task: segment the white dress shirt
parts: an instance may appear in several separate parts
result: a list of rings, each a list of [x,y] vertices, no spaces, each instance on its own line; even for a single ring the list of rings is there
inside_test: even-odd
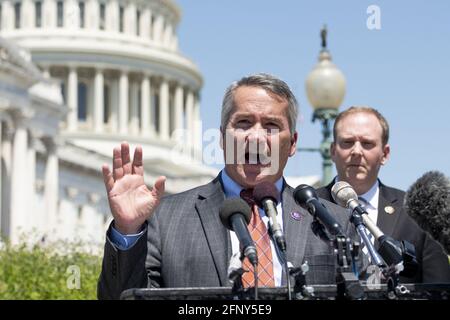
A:
[[[375,183],[366,193],[365,193],[361,195],[358,195],[358,197],[362,198],[366,201],[365,206],[365,208],[367,212],[369,217],[374,223],[375,224],[377,224],[378,212],[379,189],[379,183],[377,179]]]

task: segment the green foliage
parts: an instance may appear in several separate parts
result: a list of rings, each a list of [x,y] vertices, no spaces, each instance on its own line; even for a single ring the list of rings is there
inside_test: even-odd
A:
[[[88,252],[81,243],[70,243],[60,242],[54,245],[28,244],[24,242],[14,246],[7,242],[0,242],[0,299],[96,299],[97,283],[101,268],[101,257]]]

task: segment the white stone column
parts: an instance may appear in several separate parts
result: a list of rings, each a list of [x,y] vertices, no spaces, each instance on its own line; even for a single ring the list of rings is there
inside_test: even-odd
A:
[[[183,104],[184,92],[183,88],[179,83],[176,87],[175,91],[175,95],[174,108],[175,106],[174,114],[175,118],[174,129],[177,130],[184,129],[183,122]]]
[[[28,171],[27,169],[28,180],[27,184],[28,190],[27,195],[26,226],[25,230],[30,232],[34,228],[39,225],[39,220],[44,217],[39,216],[39,212],[35,209],[36,207],[36,193],[35,189],[36,177],[36,153],[35,138],[30,134],[28,141],[27,161]]]
[[[10,219],[10,240],[14,243],[18,243],[21,234],[26,223],[27,203],[27,192],[23,192],[29,188],[27,187],[29,183],[28,179],[27,160],[28,136],[26,127],[23,118],[17,118],[13,142],[12,168],[11,181],[11,196]]]
[[[87,0],[85,6],[86,27],[86,29],[97,30],[99,29],[99,2],[96,0]]]
[[[95,93],[94,89],[95,79],[95,75],[94,78],[91,78],[86,81],[86,90],[87,90],[86,94],[87,98],[86,111],[86,121],[87,127],[91,130],[93,129],[94,125],[94,101]]]
[[[142,12],[141,10],[140,25],[140,37],[144,39],[149,39],[150,37],[150,29],[151,17],[151,13],[149,8],[145,8]]]
[[[66,0],[64,4],[64,27],[68,29],[73,30],[79,29],[80,23],[80,18],[79,5],[77,0]]]
[[[69,110],[67,117],[67,127],[68,131],[76,131],[78,122],[78,78],[77,69],[74,67],[70,67],[68,77],[67,84],[67,103]]]
[[[63,197],[60,201],[60,206],[58,214],[61,218],[61,223],[58,227],[58,238],[65,240],[72,241],[76,241],[76,235],[75,230],[77,222],[78,214],[77,209],[73,202],[73,199],[69,200],[69,195],[67,198]]]
[[[174,32],[172,39],[171,46],[170,44],[170,49],[172,49],[174,51],[178,51],[178,39],[176,34]]]
[[[104,80],[103,71],[100,69],[96,69],[94,84],[94,132],[103,132],[104,108]]]
[[[50,71],[50,70],[49,66],[43,66],[42,69],[42,74],[44,78],[49,79],[51,78]]]
[[[194,150],[195,150],[194,155],[196,159],[201,160],[202,156],[202,124],[200,112],[200,101],[198,95],[195,95],[194,100],[194,128],[193,132]]]
[[[3,215],[7,213],[3,211],[3,185],[6,181],[3,181],[3,173],[2,169],[3,165],[2,166],[3,152],[3,122],[1,116],[0,118],[0,234],[3,234],[3,219],[4,221]]]
[[[43,16],[42,17],[42,24],[44,28],[55,28],[56,26],[57,14],[57,9],[56,0],[43,0],[42,9]]]
[[[136,82],[131,82],[130,85],[130,132],[135,135],[139,133],[139,114],[138,107],[139,109],[138,98],[139,100],[138,93],[138,86]]]
[[[163,46],[167,48],[170,48],[172,39],[173,28],[171,23],[168,20],[165,27],[165,28],[163,31]]]
[[[78,218],[76,232],[77,239],[82,240],[80,241],[86,242],[89,234],[89,229],[88,221],[91,211],[89,204],[85,203],[86,204],[83,204],[81,209],[81,213]]]
[[[45,209],[47,216],[47,231],[50,239],[55,232],[57,227],[56,224],[57,220],[58,204],[59,170],[57,152],[57,147],[54,141],[50,137],[43,140],[45,144],[47,153],[47,157],[45,171],[45,189],[44,193],[45,201]]]
[[[160,120],[160,137],[163,139],[168,139],[169,137],[169,85],[167,80],[163,78],[160,87],[159,100],[160,98],[160,108],[159,113],[160,117],[159,122]]]
[[[96,212],[95,209],[91,203],[86,203],[82,208],[81,215],[79,223],[80,229],[77,233],[77,235],[82,241],[87,242],[92,242],[93,232],[94,227],[93,226],[93,220],[95,217]]]
[[[141,125],[142,123],[141,130],[141,134],[146,136],[150,135],[151,127],[151,112],[150,105],[151,107],[150,100],[150,78],[148,75],[144,75],[141,84]]]
[[[118,32],[119,30],[119,4],[118,0],[110,0],[106,5],[106,19],[105,24],[106,24],[105,28],[107,31],[111,31]]]
[[[12,138],[13,140],[12,132],[9,128],[5,121],[3,124],[3,130],[2,128],[3,133],[1,147],[1,160],[3,161],[4,167],[3,166],[0,178],[0,184],[3,186],[1,190],[2,194],[1,213],[1,228],[0,230],[1,234],[8,237],[11,231],[10,227],[11,213],[10,207],[11,201],[11,189],[12,159]]]
[[[108,119],[109,127],[111,132],[116,133],[118,132],[118,121],[119,99],[119,80],[116,78],[111,81],[111,84],[109,92],[110,99],[109,97],[110,105],[110,113]]]
[[[133,2],[129,2],[124,11],[124,32],[125,34],[136,35],[136,7],[134,3]]]
[[[14,29],[14,17],[15,17],[13,4],[11,0],[4,0],[1,4],[2,8],[1,27],[2,31],[5,31]]]
[[[88,193],[88,204],[84,208],[82,224],[85,226],[85,230],[87,231],[85,235],[88,241],[95,245],[100,245],[99,239],[103,238],[101,234],[103,232],[98,232],[99,230],[103,231],[102,229],[103,221],[101,213],[97,210],[99,206],[99,202],[101,198],[100,194],[96,193]],[[103,239],[101,242],[103,243]]]
[[[185,116],[186,120],[187,140],[186,142],[188,145],[190,150],[193,146],[193,133],[194,105],[194,97],[193,93],[190,88],[188,90],[186,100],[186,112]]]
[[[24,29],[30,29],[35,27],[35,8],[34,1],[30,0],[24,0],[22,1],[21,10],[21,22],[22,26],[20,26]]]
[[[156,44],[161,44],[162,40],[163,29],[164,23],[164,18],[162,14],[158,13],[155,17],[154,26],[153,25],[152,36],[153,40],[155,43]]]
[[[122,72],[120,76],[119,91],[119,102],[120,100],[119,109],[119,132],[122,134],[127,134],[128,132],[128,101],[129,97],[128,92],[128,75],[126,72]]]
[[[148,28],[148,38],[149,40],[153,40],[153,20],[154,14],[150,8],[148,8],[149,16],[149,21],[147,26],[145,27]]]

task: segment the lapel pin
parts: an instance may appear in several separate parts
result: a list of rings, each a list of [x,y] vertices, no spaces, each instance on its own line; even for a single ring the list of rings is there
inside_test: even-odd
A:
[[[299,212],[293,211],[295,212],[291,212],[291,217],[295,220],[299,221],[302,220],[303,216],[303,214]]]
[[[391,214],[392,214],[396,211],[395,210],[392,206],[386,206],[384,209],[386,213]]]

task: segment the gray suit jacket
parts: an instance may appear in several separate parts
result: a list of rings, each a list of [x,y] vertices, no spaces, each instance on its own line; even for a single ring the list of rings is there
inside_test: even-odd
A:
[[[98,285],[98,299],[118,299],[122,291],[131,288],[154,287],[207,287],[232,286],[227,277],[227,270],[231,253],[231,243],[229,231],[221,224],[219,210],[225,198],[221,180],[219,176],[210,183],[185,192],[165,197],[147,223],[147,237],[141,237],[129,250],[119,250],[111,242],[108,231],[103,260],[102,270]],[[331,246],[314,235],[310,227],[312,220],[311,215],[296,204],[293,198],[293,189],[285,183],[282,195],[284,230],[287,243],[287,259],[295,266],[300,266],[306,259],[311,269],[307,274],[307,284],[335,283],[336,258],[333,254]],[[348,213],[343,209],[328,201],[323,200],[324,205],[332,212],[346,231],[354,234],[348,221]],[[293,212],[298,213],[299,219],[293,219]]]

